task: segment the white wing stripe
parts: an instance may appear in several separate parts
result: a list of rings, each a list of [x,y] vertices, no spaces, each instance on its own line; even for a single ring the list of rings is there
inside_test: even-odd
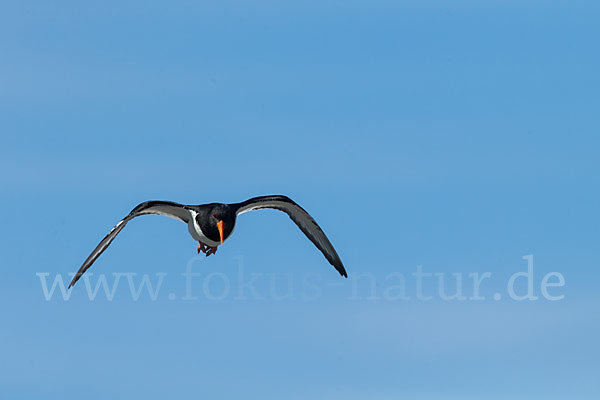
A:
[[[282,200],[271,198],[259,198],[248,200],[248,203],[240,207],[237,213],[239,215],[249,211],[260,209],[269,208],[276,209],[285,212],[292,220],[324,255],[327,259],[338,271],[342,276],[347,276],[345,269],[337,253],[325,234],[313,218],[303,209],[289,198],[281,196],[272,196],[282,198]]]

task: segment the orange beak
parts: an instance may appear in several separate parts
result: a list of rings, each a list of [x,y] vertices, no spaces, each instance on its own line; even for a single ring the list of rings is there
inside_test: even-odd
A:
[[[223,230],[224,224],[222,220],[217,223],[218,231],[219,229],[220,239],[221,245],[223,245]]]

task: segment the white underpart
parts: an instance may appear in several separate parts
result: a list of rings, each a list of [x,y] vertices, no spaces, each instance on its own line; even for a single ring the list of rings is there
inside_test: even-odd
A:
[[[216,247],[221,243],[215,242],[205,236],[200,227],[197,223],[196,219],[197,213],[194,211],[190,211],[191,215],[190,223],[189,221],[188,226],[188,230],[191,235],[195,240],[203,243],[211,247]]]

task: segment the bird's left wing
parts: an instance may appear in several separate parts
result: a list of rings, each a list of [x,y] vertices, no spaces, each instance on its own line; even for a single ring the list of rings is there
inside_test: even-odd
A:
[[[137,206],[111,230],[92,252],[84,262],[70,283],[69,288],[71,288],[90,267],[95,261],[108,247],[117,235],[125,226],[130,220],[138,216],[150,214],[157,214],[173,218],[188,223],[192,216],[189,207],[181,204],[165,201],[148,201],[142,203]]]
[[[311,241],[323,254],[329,262],[342,276],[347,277],[347,273],[339,256],[330,241],[314,219],[300,206],[287,196],[277,195],[263,196],[252,198],[242,203],[235,204],[238,215],[249,211],[267,208],[276,209],[285,212]]]

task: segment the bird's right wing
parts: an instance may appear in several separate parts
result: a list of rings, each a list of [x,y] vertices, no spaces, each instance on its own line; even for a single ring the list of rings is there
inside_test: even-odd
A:
[[[71,288],[90,267],[95,261],[108,247],[117,235],[125,226],[130,220],[138,216],[152,214],[157,214],[173,218],[188,223],[192,217],[191,211],[187,206],[173,202],[163,201],[149,201],[141,203],[137,206],[111,230],[92,252],[84,262],[70,283],[69,288]]]

